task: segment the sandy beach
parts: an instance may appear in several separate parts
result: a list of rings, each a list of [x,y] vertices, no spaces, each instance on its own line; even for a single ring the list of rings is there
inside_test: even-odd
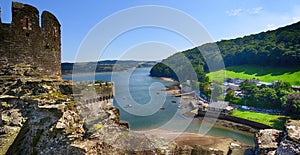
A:
[[[228,138],[218,137],[214,136],[204,135],[194,133],[180,132],[164,130],[153,129],[155,130],[135,131],[133,132],[142,133],[146,135],[154,135],[167,140],[174,140],[178,145],[182,146],[186,145],[191,146],[199,145],[205,148],[211,148],[221,150],[225,152],[227,152],[231,143],[234,143],[242,146],[246,146],[245,145],[235,140]]]
[[[170,82],[174,82],[176,81],[171,78],[164,77],[160,77],[161,80]]]

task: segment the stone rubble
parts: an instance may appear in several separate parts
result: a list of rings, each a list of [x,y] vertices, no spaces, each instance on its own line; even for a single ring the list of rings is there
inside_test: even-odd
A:
[[[8,69],[8,66],[0,71],[0,87],[2,91],[0,93],[1,112],[0,123],[0,154],[73,154],[77,155],[86,154],[158,154],[228,154],[215,148],[209,148],[197,145],[193,146],[179,146],[174,141],[170,141],[153,135],[147,135],[140,133],[130,132],[128,124],[120,121],[120,117],[119,110],[112,105],[112,99],[109,99],[106,106],[95,109],[88,114],[85,110],[84,102],[76,103],[72,89],[74,87],[76,92],[80,92],[81,88],[80,84],[75,84],[70,81],[65,81],[42,76],[30,73],[35,70],[27,69],[26,76],[23,73],[23,66],[9,66],[15,69]],[[239,148],[238,144],[232,144],[232,149],[236,151],[236,148]],[[9,75],[5,74],[9,71]],[[15,76],[21,74],[23,76]]]
[[[255,154],[280,155],[296,155],[300,154],[300,141],[299,137],[300,131],[300,120],[288,120],[285,125],[285,130],[283,131],[278,130],[274,129],[269,129],[261,130],[255,135],[256,139],[256,141]]]

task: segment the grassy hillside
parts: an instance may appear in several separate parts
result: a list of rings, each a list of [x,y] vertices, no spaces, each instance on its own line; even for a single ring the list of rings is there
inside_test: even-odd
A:
[[[255,78],[265,82],[270,82],[278,80],[288,82],[292,85],[300,85],[300,67],[298,68],[292,67],[294,68],[280,68],[268,67],[264,67],[249,65],[244,65],[240,66],[235,66],[227,67],[225,73],[227,78],[232,78],[251,79]],[[210,80],[214,79],[215,80],[221,81],[223,80],[219,78],[221,74],[224,74],[224,70],[220,70],[220,71],[211,72],[207,74],[209,76]]]
[[[227,40],[223,40],[213,43],[209,43],[181,52],[189,61],[191,63],[195,70],[199,69],[201,79],[205,79],[201,71],[203,66],[204,71],[207,72],[211,69],[210,71],[216,71],[221,69],[224,63],[229,69],[228,75],[231,76],[243,78],[247,75],[252,75],[246,78],[257,77],[264,81],[282,80],[292,82],[290,83],[300,85],[300,82],[295,81],[300,75],[294,71],[289,71],[289,68],[300,67],[300,22],[299,22],[274,30],[251,35],[239,38]],[[180,71],[186,68],[185,63],[182,58],[178,57],[179,53],[173,55],[162,61],[164,65],[158,64],[153,67],[150,73],[151,76],[166,77],[174,77],[172,69],[176,75]],[[248,65],[269,66],[269,68],[263,68],[260,70],[256,68],[248,70],[244,74],[245,68],[232,67],[231,69],[230,66],[242,66],[244,65]],[[236,73],[241,73],[237,75],[232,75]],[[221,55],[216,53],[221,52]],[[282,69],[283,67],[287,69]]]

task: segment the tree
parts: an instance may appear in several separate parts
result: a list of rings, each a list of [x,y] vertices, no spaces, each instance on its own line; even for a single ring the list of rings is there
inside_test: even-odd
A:
[[[242,82],[240,88],[243,92],[244,93],[246,98],[250,98],[249,99],[254,97],[258,90],[258,88],[256,84],[251,82]]]
[[[252,106],[257,106],[257,100],[256,96],[258,91],[258,88],[255,83],[247,82],[242,82],[240,88],[243,92],[244,94],[244,98],[243,100],[245,104]]]
[[[282,90],[291,91],[292,89],[291,85],[290,84],[290,83],[282,81],[280,81],[276,82],[276,84],[272,87],[277,91],[275,92],[280,92]]]
[[[269,109],[280,109],[281,107],[280,101],[277,96],[276,93],[277,92],[273,89],[268,87],[264,88],[263,88],[258,91],[256,96],[257,104],[261,107]]]
[[[170,67],[163,63],[158,63],[152,67],[150,71],[150,76],[159,77],[169,77],[175,80],[179,80],[178,79],[176,75],[172,69]]]
[[[195,67],[194,68],[199,82],[203,82],[204,83],[209,81],[209,80],[204,71],[204,70],[203,66],[199,65]]]
[[[230,101],[235,99],[234,90],[230,90],[228,91],[227,92],[225,97],[225,101],[229,101],[230,103]]]
[[[297,93],[293,93],[287,96],[287,100],[285,104],[284,103],[285,113],[291,116],[293,116],[299,118],[300,118],[300,94],[299,92]]]

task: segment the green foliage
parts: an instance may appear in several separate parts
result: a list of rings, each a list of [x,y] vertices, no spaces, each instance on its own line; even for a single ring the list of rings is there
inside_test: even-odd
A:
[[[230,90],[226,93],[225,100],[226,101],[230,101],[234,99],[235,97],[234,90]]]
[[[268,125],[276,129],[282,130],[286,121],[287,117],[285,116],[277,115],[273,115],[261,113],[246,111],[244,111],[236,110],[232,112],[231,115],[234,116],[242,118],[253,121]]]
[[[268,109],[280,109],[281,105],[280,100],[278,100],[278,98],[274,89],[266,87],[267,88],[263,88],[258,91],[256,95],[255,93],[256,101],[256,106]]]
[[[208,82],[203,83],[205,82],[198,82],[200,92],[206,96],[206,97],[211,98],[211,89],[208,87],[210,87],[210,83]]]
[[[208,75],[207,77],[206,74],[205,74],[203,66],[199,65],[195,67],[194,68],[197,75],[198,81],[201,82],[205,82],[209,81]]]
[[[200,82],[206,82],[208,81],[208,77],[206,76],[204,71],[203,64],[199,57],[192,57],[196,55],[186,55],[181,53],[177,53],[164,60],[160,63],[158,63],[154,66],[153,67],[150,72],[150,76],[159,77],[168,77],[181,82],[188,80],[197,80]]]
[[[289,114],[294,117],[299,118],[300,118],[300,93],[298,92],[296,93],[292,93],[290,94],[286,97],[287,99],[284,105],[283,106],[285,109],[286,114]]]
[[[260,108],[271,109],[281,109],[282,107],[286,102],[287,101],[286,96],[291,93],[293,92],[289,83],[279,81],[271,88],[264,86],[258,88],[255,83],[243,82],[240,87],[243,92],[245,96],[242,102],[238,103],[239,104],[246,104],[246,105]]]
[[[178,78],[172,69],[163,63],[158,63],[151,69],[150,74],[151,76],[158,77],[167,77],[175,79],[173,80],[178,80]]]
[[[290,105],[297,108],[298,100],[293,103],[289,101],[288,94],[292,93],[291,85],[300,85],[300,67],[300,22],[272,31],[264,32],[258,34],[246,36],[242,38],[228,40],[224,40],[214,43],[208,43],[173,55],[153,67],[150,73],[151,76],[167,77],[172,77],[174,80],[175,75],[183,77],[183,79],[189,79],[186,75],[192,71],[186,70],[188,64],[182,64],[183,59],[179,56],[183,54],[190,62],[197,74],[198,80],[204,84],[200,86],[200,91],[209,97],[210,96],[211,89],[203,89],[208,80],[204,72],[215,72],[209,74],[211,82],[212,80],[224,81],[225,70],[220,70],[222,65],[222,56],[227,70],[226,71],[226,76],[228,77],[246,79],[251,79],[255,78],[261,81],[270,82],[281,80],[274,88],[267,88],[265,85],[258,89],[255,84],[247,83],[242,84],[241,88],[245,94],[245,99],[237,98],[228,95],[226,99],[232,102],[256,107],[281,109],[284,104]],[[215,67],[209,69],[207,62],[211,62]],[[220,49],[221,56],[217,55]],[[170,69],[175,72],[170,73]],[[218,91],[212,93],[218,93]]]
[[[242,105],[252,106],[252,107],[268,109],[282,109],[283,105],[285,105],[287,109],[289,107],[286,104],[288,99],[287,98],[288,95],[294,92],[291,88],[290,84],[285,82],[279,81],[272,87],[266,87],[268,86],[263,85],[259,88],[257,87],[255,83],[246,82],[242,82],[240,88],[243,92],[244,93],[244,97],[243,99],[234,95],[234,91],[233,90],[229,90],[226,95],[225,100],[230,102],[230,103]]]
[[[267,82],[271,82],[279,80],[290,83],[292,85],[300,85],[300,78],[299,80],[300,74],[300,68],[298,67],[291,67],[287,68],[279,67],[266,67],[254,65],[244,65],[240,66],[234,66],[226,67],[226,70],[221,70],[213,72],[208,73],[207,75],[209,78],[211,82],[213,80],[212,79],[220,81],[223,81],[224,79],[222,75],[226,74],[226,77],[230,78],[251,79],[255,78],[261,81]]]
[[[256,65],[260,67],[283,68],[299,68],[300,64],[300,22],[272,31],[264,32],[257,34],[229,40],[224,40],[214,43],[208,43],[179,53],[186,56],[196,71],[198,66],[203,66],[204,72],[213,72],[222,69],[222,57],[226,67],[232,66],[251,65]],[[179,65],[182,61],[182,59],[178,58],[179,52],[162,61],[168,66],[173,69],[176,73],[181,72],[186,67],[183,65]],[[170,77],[170,73],[164,68],[161,69],[161,64],[157,64],[151,69],[151,76]],[[271,81],[281,79],[287,82],[294,82],[299,76],[300,72],[296,75],[290,78],[286,74],[284,79],[277,77],[273,80],[274,72],[269,71],[269,74],[265,74],[266,79],[260,79],[263,81]],[[199,81],[204,82],[206,81],[200,68],[197,72],[198,77],[200,75]],[[208,69],[208,64],[205,62],[209,62],[215,66]],[[298,80],[293,84],[300,85],[300,81]],[[219,50],[222,55],[217,55]],[[262,76],[258,74],[254,76]],[[239,78],[243,78],[240,75]]]
[[[232,66],[249,64],[263,66],[279,66],[277,65],[288,67],[295,66],[299,66],[300,62],[300,56],[296,53],[299,53],[297,46],[299,46],[300,24],[298,23],[288,26],[272,31],[265,32],[236,39],[224,41],[217,42],[218,45],[224,58],[224,63],[228,66]]]
[[[256,84],[254,83],[246,82],[242,82],[240,88],[243,92],[245,96],[245,99],[252,100],[254,100],[256,94],[258,90],[258,88]]]
[[[287,83],[288,82],[278,81],[274,86],[275,91],[279,92],[280,91],[291,91],[291,84]]]
[[[228,91],[227,92],[225,97],[225,101],[227,101],[232,104],[241,104],[242,103],[242,99],[239,97],[235,96],[234,91],[235,90],[230,90]]]

